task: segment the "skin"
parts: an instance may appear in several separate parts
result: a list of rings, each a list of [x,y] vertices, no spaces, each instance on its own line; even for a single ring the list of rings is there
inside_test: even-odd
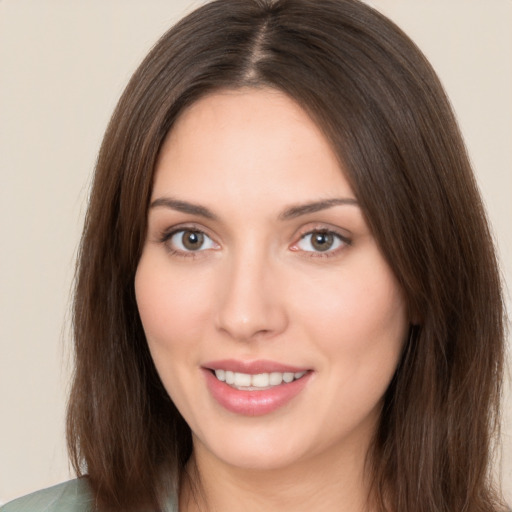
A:
[[[201,476],[200,488],[210,510],[308,510],[365,510],[366,485],[364,467],[365,456],[378,420],[383,396],[397,366],[409,323],[403,294],[371,234],[339,162],[320,129],[294,101],[279,91],[263,88],[216,92],[197,101],[181,115],[163,145],[157,166],[148,221],[148,235],[136,275],[136,298],[151,354],[166,389],[192,430],[195,449],[188,468]],[[220,359],[254,360],[265,359],[309,369],[308,381],[299,394],[278,410],[258,416],[236,414],[223,408],[212,396],[205,383],[203,364]],[[180,229],[204,232],[207,236],[199,250],[186,250]],[[339,198],[350,200],[346,204],[326,205],[318,211],[290,213],[290,207]],[[311,242],[310,232],[334,231],[332,248],[320,252]],[[180,497],[180,510],[195,510],[197,504],[190,494],[191,482],[186,478]],[[205,207],[215,218],[205,217],[202,211],[179,211],[169,198]]]

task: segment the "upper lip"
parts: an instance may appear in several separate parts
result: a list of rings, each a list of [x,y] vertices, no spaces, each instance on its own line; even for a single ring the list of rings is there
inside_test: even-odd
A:
[[[256,374],[278,372],[284,373],[289,372],[296,373],[309,370],[309,368],[301,367],[285,364],[279,362],[267,360],[257,360],[247,361],[231,359],[225,359],[208,362],[202,365],[205,368],[211,370],[217,370],[221,369],[241,373],[252,374]]]

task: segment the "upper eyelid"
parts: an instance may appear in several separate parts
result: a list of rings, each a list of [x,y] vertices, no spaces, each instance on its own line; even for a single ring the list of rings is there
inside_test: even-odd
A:
[[[290,250],[297,252],[302,252],[310,257],[322,257],[333,256],[344,250],[347,246],[351,246],[353,243],[353,234],[348,230],[328,223],[320,222],[313,222],[300,227],[294,236],[294,241],[289,246]],[[329,249],[324,252],[316,251],[305,251],[300,249],[299,245],[302,240],[309,235],[320,232],[331,233],[341,241],[342,246],[335,249]]]
[[[299,240],[303,239],[304,238],[309,235],[311,235],[315,233],[325,233],[332,234],[338,237],[345,243],[349,244],[351,243],[351,239],[345,235],[337,231],[330,229],[314,229],[308,231],[301,235]]]
[[[308,236],[312,235],[315,233],[320,233],[324,232],[327,233],[332,234],[336,237],[345,245],[352,245],[352,240],[344,235],[336,231],[332,230],[323,230],[318,229],[312,230],[306,232],[297,239],[290,247],[297,247],[300,242]],[[325,252],[331,252],[329,249]],[[334,249],[335,252],[338,249]],[[315,251],[310,251],[313,252]]]
[[[303,238],[309,234],[317,232],[325,232],[332,233],[337,236],[348,245],[352,245],[352,234],[346,229],[332,225],[328,223],[318,222],[314,222],[305,224],[298,229],[292,237],[293,240],[290,245],[294,246]],[[212,233],[210,229],[199,223],[193,222],[183,222],[164,228],[158,232],[156,237],[160,243],[170,239],[173,235],[181,231],[196,231],[201,233],[213,240],[217,245],[222,245],[222,238]]]
[[[171,237],[175,234],[181,231],[194,231],[199,232],[207,236],[212,239],[215,238],[208,229],[202,226],[197,225],[194,223],[183,223],[170,226],[162,230],[159,234],[159,238],[165,238],[167,239]]]
[[[214,250],[219,247],[219,243],[203,229],[199,229],[190,225],[176,225],[164,230],[157,235],[156,243],[163,245],[169,253],[178,257],[200,257],[205,252],[213,249]],[[187,231],[201,233],[211,241],[215,247],[209,247],[204,249],[194,250],[184,250],[171,244],[172,239],[176,234]]]
[[[313,222],[305,225],[298,229],[296,232],[295,238],[301,238],[309,234],[317,232],[325,232],[332,233],[339,236],[341,238],[346,241],[352,241],[352,235],[350,231],[344,228],[338,227],[328,223],[317,222]]]
[[[352,239],[347,237],[336,230],[332,229],[318,229],[310,229],[304,233],[289,247],[291,251],[296,252],[304,257],[313,259],[322,258],[335,258],[340,256],[345,253],[345,250],[352,245]],[[314,234],[316,232],[322,232],[331,233],[339,239],[340,247],[330,248],[324,251],[308,250],[300,248],[299,245],[306,236]]]

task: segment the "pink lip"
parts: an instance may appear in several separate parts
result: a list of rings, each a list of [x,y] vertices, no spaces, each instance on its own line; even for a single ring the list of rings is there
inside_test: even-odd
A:
[[[258,416],[271,413],[286,405],[302,391],[313,373],[309,370],[303,377],[290,383],[286,383],[267,389],[248,391],[236,389],[217,379],[212,371],[214,369],[222,369],[252,374],[276,372],[298,372],[306,370],[268,361],[261,361],[245,362],[230,360],[226,360],[205,364],[202,369],[206,380],[207,386],[213,398],[225,409],[236,414],[248,416]]]
[[[256,375],[254,374],[277,372],[283,373],[288,372],[296,373],[299,372],[306,371],[310,368],[304,368],[282,364],[277,362],[266,360],[242,361],[240,360],[226,359],[209,362],[204,364],[203,368],[214,370],[218,369],[222,369],[230,371],[251,374]]]

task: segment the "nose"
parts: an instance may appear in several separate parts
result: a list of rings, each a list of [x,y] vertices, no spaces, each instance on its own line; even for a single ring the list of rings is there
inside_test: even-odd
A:
[[[216,328],[238,341],[247,341],[264,338],[271,338],[284,331],[288,324],[285,293],[271,261],[262,254],[258,254],[254,253],[231,258],[227,263],[221,282],[222,288],[218,298],[216,320]]]

